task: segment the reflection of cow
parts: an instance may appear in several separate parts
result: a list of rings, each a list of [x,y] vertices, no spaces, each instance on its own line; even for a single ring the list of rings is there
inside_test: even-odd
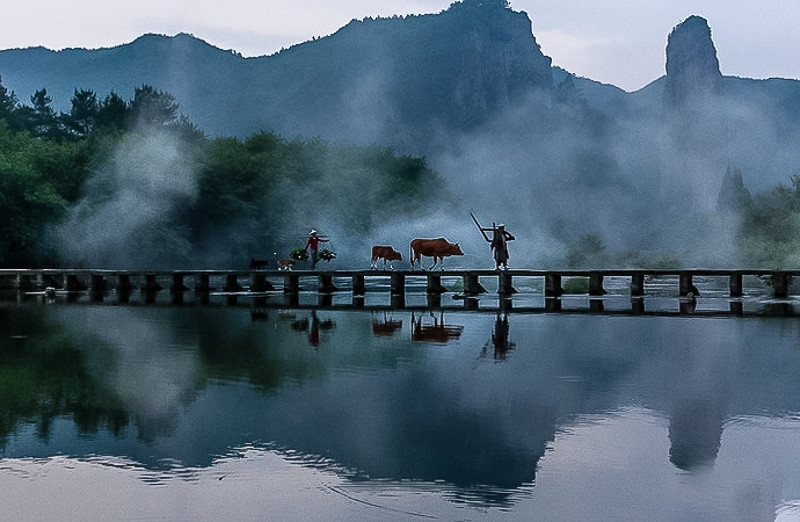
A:
[[[421,260],[421,256],[434,257],[434,262],[431,268],[432,269],[436,266],[437,262],[441,260],[443,270],[443,258],[453,255],[464,255],[458,243],[450,243],[444,238],[436,239],[415,239],[410,242],[411,262],[411,267],[413,268],[416,261],[420,262],[420,267],[422,267]]]
[[[454,339],[459,339],[465,326],[453,325],[444,325],[443,311],[438,319],[431,313],[433,320],[433,325],[422,325],[422,316],[415,320],[415,317],[412,311],[412,342],[425,342],[441,344],[445,344]]]
[[[387,336],[392,336],[397,331],[401,329],[403,324],[402,320],[387,319],[385,312],[383,321],[377,320],[373,315],[372,322],[372,332],[376,337]]]
[[[385,270],[387,261],[390,261],[390,266],[393,270],[393,260],[402,260],[402,255],[390,246],[376,246],[378,245],[372,247],[371,260],[371,269],[377,269],[377,263],[379,259],[383,258],[383,269]]]

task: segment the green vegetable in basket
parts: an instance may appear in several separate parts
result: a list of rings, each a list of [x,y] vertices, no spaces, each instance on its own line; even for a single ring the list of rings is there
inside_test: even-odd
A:
[[[303,248],[297,248],[291,249],[290,253],[290,257],[295,260],[300,261],[304,261],[308,259],[309,255],[307,251]]]
[[[322,249],[318,254],[319,259],[326,261],[330,261],[334,259],[336,257],[336,253],[328,249]]]

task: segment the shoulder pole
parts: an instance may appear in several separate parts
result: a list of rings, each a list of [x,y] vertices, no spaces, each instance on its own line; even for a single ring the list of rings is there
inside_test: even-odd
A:
[[[478,221],[475,217],[473,213],[469,212],[472,219],[483,236],[486,241],[489,242],[491,241],[489,237],[487,235],[485,231],[481,226]]]

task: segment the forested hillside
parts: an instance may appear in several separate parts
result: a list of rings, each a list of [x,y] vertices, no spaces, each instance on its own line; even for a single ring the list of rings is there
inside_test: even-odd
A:
[[[3,224],[18,231],[2,239],[7,259],[29,260],[33,242],[57,252],[69,263],[118,264],[108,252],[125,252],[124,261],[227,263],[297,245],[309,228],[325,227],[348,241],[352,253],[368,248],[368,242],[406,242],[412,234],[447,237],[468,243],[464,262],[477,262],[486,247],[462,212],[446,214],[454,195],[460,205],[490,220],[502,221],[521,234],[514,247],[526,264],[560,265],[582,245],[601,240],[616,262],[642,262],[629,252],[648,252],[648,258],[671,259],[695,266],[729,266],[743,260],[761,265],[790,263],[800,255],[789,234],[766,245],[757,240],[762,231],[793,231],[794,213],[784,197],[762,199],[759,194],[791,193],[800,163],[800,82],[781,79],[755,80],[722,75],[709,23],[699,16],[690,16],[669,34],[665,51],[665,75],[634,94],[556,69],[538,47],[527,12],[514,12],[505,0],[462,0],[438,14],[354,20],[331,35],[297,45],[271,56],[248,58],[212,46],[189,35],[144,35],[132,43],[108,49],[49,51],[42,48],[0,51],[0,76],[20,98],[3,110],[9,150],[51,155],[52,161],[30,159],[8,179],[45,180],[55,164],[62,182],[48,191],[26,193],[42,222],[62,224],[44,227],[48,240],[20,216]],[[734,215],[722,215],[715,206],[728,169],[738,170],[753,198]],[[786,226],[749,226],[749,218],[773,204],[790,212]],[[152,245],[172,244],[164,254]]]
[[[448,204],[442,182],[422,158],[396,155],[391,149],[375,146],[334,146],[318,140],[286,139],[272,132],[256,132],[245,138],[225,137],[209,138],[181,115],[174,96],[144,84],[127,101],[114,92],[101,97],[91,90],[75,90],[69,112],[55,111],[45,88],[37,91],[30,104],[22,103],[0,83],[0,264],[5,267],[68,266],[129,268],[156,267],[244,267],[252,257],[265,258],[278,251],[284,258],[291,248],[303,245],[303,237],[312,226],[325,232],[348,231],[339,244],[342,248],[359,238],[366,244],[372,231],[386,220],[423,215]],[[341,251],[340,258],[367,260],[368,253]]]

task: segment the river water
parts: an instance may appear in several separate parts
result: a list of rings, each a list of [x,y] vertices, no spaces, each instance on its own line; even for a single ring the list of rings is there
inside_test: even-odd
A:
[[[703,297],[688,313],[676,297],[647,298],[641,306],[614,294],[591,307],[586,296],[564,298],[554,313],[539,293],[522,291],[502,313],[489,295],[470,310],[447,294],[430,310],[423,294],[392,310],[381,294],[352,309],[347,295],[321,304],[314,293],[288,305],[279,293],[258,299],[217,295],[201,301],[190,295],[177,304],[168,297],[126,300],[27,296],[0,302],[0,520],[419,520],[799,520],[800,512],[800,328],[791,302],[773,303],[763,296],[736,302]]]

